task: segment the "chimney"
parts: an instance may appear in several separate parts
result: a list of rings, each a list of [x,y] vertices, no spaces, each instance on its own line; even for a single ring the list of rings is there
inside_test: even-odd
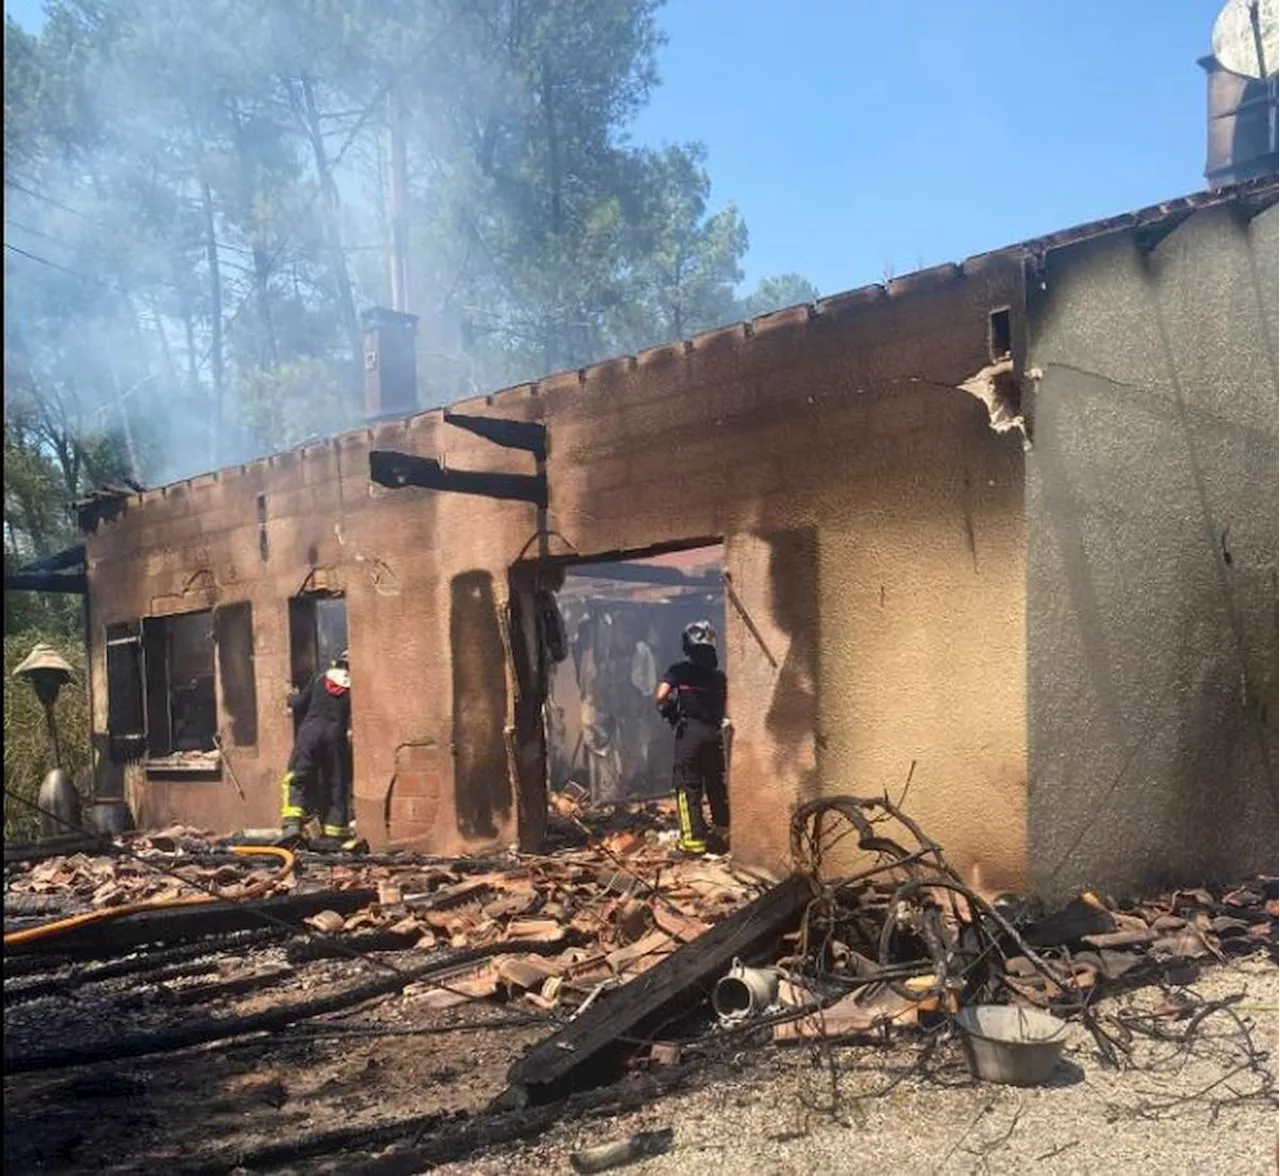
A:
[[[375,306],[363,312],[365,416],[371,420],[410,415],[418,409],[416,363],[416,330],[418,316]]]

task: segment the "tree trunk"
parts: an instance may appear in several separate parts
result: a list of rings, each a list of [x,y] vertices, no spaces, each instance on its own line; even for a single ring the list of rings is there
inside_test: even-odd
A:
[[[210,423],[210,453],[211,469],[220,467],[220,446],[224,400],[224,363],[222,325],[222,295],[211,185],[207,180],[202,183],[202,191],[206,236],[206,251],[210,274],[211,328],[211,364],[213,379],[213,410]]]
[[[270,275],[270,260],[260,238],[258,228],[255,223],[252,230],[253,234],[252,255],[253,259],[255,294],[258,306],[261,341],[259,360],[260,365],[269,370],[278,366],[278,350],[275,337],[273,316],[271,310]]]
[[[255,206],[255,198],[257,187],[253,158],[247,145],[238,104],[233,99],[230,112],[231,134],[238,160],[238,179],[240,214],[249,233],[253,265],[253,281],[259,333],[256,361],[260,367],[269,370],[277,366],[278,359],[271,308],[270,281],[270,260],[262,235]]]
[[[300,79],[304,104],[301,112],[313,153],[319,183],[326,210],[325,225],[340,322],[351,353],[353,368],[358,368],[362,350],[362,337],[356,310],[355,300],[342,241],[340,216],[341,200],[333,176],[321,128],[319,112],[311,79],[305,75]]]

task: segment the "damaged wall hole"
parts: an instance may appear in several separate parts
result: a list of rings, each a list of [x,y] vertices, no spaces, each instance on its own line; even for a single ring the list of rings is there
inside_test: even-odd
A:
[[[989,356],[993,363],[1012,354],[1012,334],[1011,307],[1001,307],[991,309],[988,318],[988,334]]]
[[[261,562],[267,562],[269,553],[267,526],[267,494],[259,494],[256,498],[259,555]]]

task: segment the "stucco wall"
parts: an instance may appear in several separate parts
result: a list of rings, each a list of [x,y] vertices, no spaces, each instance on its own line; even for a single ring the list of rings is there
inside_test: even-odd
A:
[[[1230,205],[1197,212],[1146,252],[1132,233],[1106,237],[1048,254],[1042,285],[1030,284],[1028,366],[1043,370],[1032,413],[1034,448],[1027,458],[1028,572],[1029,850],[1036,889],[1052,895],[1086,884],[1122,891],[1274,867],[1277,850],[1276,754],[1277,560],[1277,222],[1275,205],[1247,221]]]
[[[674,542],[722,539],[735,593],[763,639],[763,648],[732,603],[726,606],[725,650],[735,731],[732,783],[735,852],[749,862],[783,865],[790,808],[822,791],[895,791],[916,759],[910,805],[961,866],[979,859],[1014,886],[1026,871],[1022,787],[1025,774],[1022,491],[1023,459],[1018,441],[992,433],[984,406],[953,387],[988,362],[988,311],[1013,304],[1020,324],[1021,270],[1016,257],[993,255],[782,314],[458,406],[461,411],[543,419],[549,429],[552,555],[587,558]],[[288,670],[286,604],[315,566],[332,568],[348,593],[359,824],[364,835],[408,840],[441,852],[514,841],[516,798],[490,778],[496,769],[495,711],[459,699],[512,698],[513,684],[480,617],[507,594],[507,572],[535,531],[531,507],[368,485],[366,455],[371,445],[448,458],[449,466],[528,472],[528,458],[469,439],[433,414],[144,497],[88,541],[97,667],[105,624],[150,612],[158,596],[180,593],[195,567],[208,567],[222,597],[253,600],[261,735],[256,755],[232,758],[250,801],[242,805],[229,782],[135,787],[144,823],[178,819],[218,826],[273,823],[291,728],[280,707]],[[254,501],[267,494],[270,556],[259,559]],[[105,699],[98,685],[94,718],[105,723]],[[485,795],[456,798],[484,777]]]

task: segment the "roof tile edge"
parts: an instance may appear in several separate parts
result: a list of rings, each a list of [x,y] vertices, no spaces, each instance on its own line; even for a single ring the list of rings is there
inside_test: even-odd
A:
[[[1278,178],[1270,175],[1218,190],[1204,190],[969,256],[962,262],[948,262],[902,275],[885,284],[872,283],[744,320],[737,320],[686,338],[658,344],[635,353],[611,356],[585,367],[554,372],[534,381],[524,381],[443,406],[422,409],[407,416],[347,430],[324,439],[327,444],[344,445],[363,437],[371,441],[380,427],[400,422],[406,431],[424,418],[482,402],[487,407],[496,407],[515,399],[540,399],[549,391],[561,389],[589,394],[594,372],[598,377],[622,363],[630,371],[669,359],[684,359],[732,332],[747,340],[781,326],[801,327],[830,313],[846,312],[861,303],[871,305],[889,298],[908,298],[981,272],[993,263],[1035,257],[1091,239],[1133,230],[1169,217],[1254,199],[1278,188]],[[274,466],[281,457],[305,456],[305,449],[318,443],[314,440],[221,471],[238,474],[247,467]],[[149,489],[139,496],[142,505],[174,486],[187,485],[210,474],[199,474]]]

